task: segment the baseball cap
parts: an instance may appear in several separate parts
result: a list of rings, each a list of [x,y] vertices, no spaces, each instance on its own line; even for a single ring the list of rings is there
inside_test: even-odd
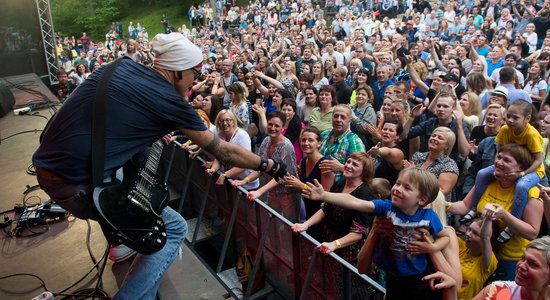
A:
[[[202,50],[181,34],[175,32],[167,34],[157,34],[152,41],[152,45],[155,55],[154,64],[163,69],[171,71],[181,71],[193,68],[202,63]]]

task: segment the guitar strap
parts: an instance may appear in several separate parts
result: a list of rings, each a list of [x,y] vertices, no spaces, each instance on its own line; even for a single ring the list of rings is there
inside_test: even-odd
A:
[[[92,180],[93,188],[97,187],[103,184],[104,174],[105,144],[106,120],[107,94],[111,79],[114,72],[123,59],[123,57],[106,66],[106,70],[100,79],[95,95],[93,103],[92,132]]]

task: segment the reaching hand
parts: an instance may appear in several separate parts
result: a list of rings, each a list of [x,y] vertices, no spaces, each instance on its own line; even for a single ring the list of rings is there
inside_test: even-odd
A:
[[[380,142],[378,143],[370,149],[368,150],[367,154],[368,154],[373,157],[377,157],[381,155],[380,154],[381,143]]]
[[[343,168],[343,164],[338,161],[335,157],[331,156],[330,159],[322,161],[320,165],[320,168],[323,173],[334,172],[338,172],[342,170]]]
[[[549,187],[545,187],[538,183],[537,186],[539,187],[540,191],[540,198],[544,201],[542,202],[550,201],[550,189]]]
[[[403,160],[402,163],[403,169],[405,169],[415,167],[415,164],[413,162],[405,160]]]
[[[451,276],[444,273],[440,271],[437,272],[423,277],[422,280],[426,281],[427,280],[429,281],[430,287],[433,290],[438,290],[450,288],[454,287],[458,284],[456,282]]]
[[[430,233],[424,228],[419,228],[417,233],[412,235],[417,239],[408,242],[406,248],[411,254],[416,255],[423,253],[432,253],[437,250],[434,246],[432,238]]]
[[[334,251],[337,247],[336,243],[334,242],[324,242],[318,246],[320,252],[324,254],[328,254]]]
[[[294,233],[297,233],[305,231],[309,228],[305,223],[295,223],[291,228]]]
[[[476,144],[476,139],[474,139],[469,142],[470,154],[475,155],[477,152],[478,146]]]
[[[422,114],[426,108],[423,104],[418,104],[412,109],[411,114],[412,117],[416,118],[422,115]]]
[[[316,180],[315,178],[313,183],[306,183],[307,188],[305,187],[303,188],[301,192],[302,196],[311,200],[322,200],[323,195],[324,193],[324,189],[317,179]]]
[[[265,116],[266,112],[266,108],[262,105],[254,104],[252,106],[253,111],[257,113],[260,116]]]
[[[492,220],[498,219],[503,217],[508,213],[501,205],[494,203],[487,203],[483,209],[482,212],[482,217],[485,218],[489,218]]]
[[[282,180],[285,187],[290,188],[300,189],[303,188],[303,184],[304,185],[297,177],[293,175],[288,175],[290,176],[284,176]]]
[[[263,193],[257,191],[257,190],[255,191],[249,191],[247,195],[247,199],[250,201],[254,201],[254,200],[259,198],[262,194]]]
[[[169,144],[175,140],[176,140],[177,137],[171,133],[167,134],[162,137],[162,139],[165,144]]]

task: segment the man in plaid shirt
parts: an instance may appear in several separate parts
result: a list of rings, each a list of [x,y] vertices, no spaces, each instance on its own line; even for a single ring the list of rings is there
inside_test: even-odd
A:
[[[328,159],[322,162],[320,167],[323,172],[327,172],[331,171],[335,173],[335,182],[343,179],[342,173],[344,169],[344,164],[350,153],[365,151],[365,146],[359,137],[350,130],[350,126],[353,114],[351,109],[348,105],[340,104],[334,107],[332,122],[332,129],[322,132],[321,137],[323,141],[322,143],[320,152]]]

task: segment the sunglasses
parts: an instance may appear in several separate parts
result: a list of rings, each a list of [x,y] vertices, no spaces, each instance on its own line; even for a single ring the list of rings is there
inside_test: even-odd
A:
[[[194,76],[194,80],[196,80],[200,78],[202,74],[199,69],[193,68],[190,69],[193,71]]]

